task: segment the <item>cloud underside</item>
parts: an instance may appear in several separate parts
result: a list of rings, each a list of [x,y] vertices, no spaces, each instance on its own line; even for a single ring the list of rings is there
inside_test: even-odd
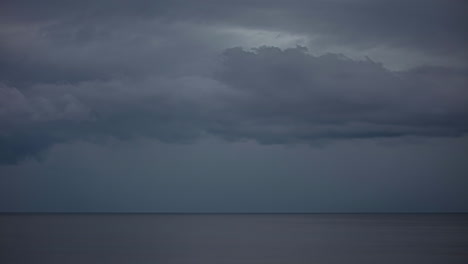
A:
[[[338,54],[310,55],[304,47],[281,49],[274,47],[260,47],[250,50],[231,48],[223,52],[219,66],[211,76],[146,77],[137,79],[123,79],[84,81],[71,84],[40,84],[21,89],[5,85],[0,89],[2,104],[0,115],[2,126],[0,141],[3,162],[15,162],[24,157],[34,155],[57,143],[79,140],[99,141],[109,137],[128,139],[139,137],[152,137],[165,142],[183,143],[193,141],[205,135],[212,135],[228,140],[254,140],[263,144],[292,144],[301,143],[312,144],[323,141],[363,138],[381,138],[411,136],[460,136],[467,132],[468,124],[466,72],[448,68],[426,66],[403,72],[393,72],[386,69],[380,64],[370,60],[357,61]]]
[[[379,48],[399,49],[427,56],[443,56],[449,61],[466,59],[467,39],[463,1],[374,1],[366,0],[344,1],[268,1],[268,6],[262,1],[197,1],[197,7],[186,1],[134,1],[130,4],[122,1],[77,1],[73,2],[41,1],[40,5],[25,1],[3,1],[0,8],[0,163],[15,163],[27,157],[36,156],[56,144],[79,140],[102,142],[109,138],[127,140],[142,137],[150,137],[164,142],[183,143],[192,142],[204,136],[214,136],[228,141],[253,140],[263,144],[314,144],[338,140],[363,138],[428,137],[456,137],[465,134],[468,128],[468,77],[467,70],[459,67],[426,65],[403,71],[392,71],[372,59],[352,59],[339,53],[313,54],[304,47],[280,48],[275,43],[250,49],[237,47],[247,43],[244,32],[268,32],[272,42],[281,40],[286,35],[304,37],[306,44],[337,45],[363,51]]]

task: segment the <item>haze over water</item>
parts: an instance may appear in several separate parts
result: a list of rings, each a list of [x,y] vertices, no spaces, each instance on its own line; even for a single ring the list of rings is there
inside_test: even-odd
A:
[[[468,263],[468,214],[462,214],[23,214],[2,214],[0,218],[0,262],[9,264],[36,263],[118,263],[204,264],[235,263],[319,263],[414,263],[435,264]]]

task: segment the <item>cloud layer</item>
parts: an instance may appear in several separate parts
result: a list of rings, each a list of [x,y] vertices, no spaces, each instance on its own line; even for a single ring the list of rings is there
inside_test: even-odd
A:
[[[211,78],[199,76],[149,77],[140,80],[128,79],[78,82],[74,84],[50,84],[34,85],[22,90],[5,85],[0,89],[2,96],[1,120],[2,124],[2,162],[12,162],[40,151],[52,144],[74,140],[101,140],[107,137],[125,139],[137,137],[153,137],[166,142],[190,142],[203,135],[209,134],[230,140],[252,139],[264,144],[313,143],[320,141],[359,138],[379,138],[409,136],[460,136],[468,131],[467,73],[460,70],[438,67],[422,67],[404,72],[393,72],[370,60],[360,61],[352,60],[340,54],[310,55],[303,46],[284,50],[274,47],[260,47],[252,50],[233,48],[224,51],[220,65]]]
[[[467,56],[468,32],[466,25],[467,19],[465,14],[468,7],[466,1],[460,0],[443,1],[435,0],[334,0],[330,1],[316,0],[294,0],[288,1],[278,0],[266,1],[262,0],[244,1],[216,0],[203,0],[195,2],[160,0],[156,1],[138,0],[133,2],[109,0],[67,2],[51,0],[42,1],[39,6],[32,0],[3,1],[1,14],[4,21],[27,23],[35,22],[64,23],[75,26],[115,21],[154,19],[169,22],[209,23],[221,26],[234,25],[251,28],[275,29],[290,32],[299,32],[319,37],[325,42],[337,44],[356,45],[362,48],[376,46],[392,46],[432,53],[450,53]]]
[[[305,1],[245,1],[197,1],[197,5],[183,1],[102,1],[72,2],[42,1],[40,5],[29,1],[3,1],[0,11],[0,163],[13,163],[30,156],[35,156],[55,144],[79,140],[100,142],[109,138],[128,139],[148,136],[164,142],[185,143],[210,134],[228,140],[250,139],[265,144],[313,144],[326,141],[361,138],[381,138],[411,136],[461,136],[467,132],[468,108],[467,69],[448,65],[423,65],[406,71],[392,71],[372,59],[354,59],[338,53],[313,54],[304,47],[278,48],[274,42],[286,34],[298,34],[310,45],[336,45],[364,51],[376,48],[400,49],[428,56],[444,56],[449,60],[466,60],[466,19],[462,12],[466,4],[462,1],[371,1],[367,0]],[[241,32],[269,32],[269,45],[252,49],[237,47],[249,42]]]

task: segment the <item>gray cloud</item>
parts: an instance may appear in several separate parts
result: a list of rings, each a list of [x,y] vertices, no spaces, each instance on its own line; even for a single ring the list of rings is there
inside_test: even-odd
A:
[[[265,144],[309,143],[354,138],[417,136],[459,136],[467,132],[467,70],[446,66],[422,66],[406,71],[394,72],[371,60],[351,59],[341,54],[311,55],[302,47],[285,49],[262,47],[251,50],[230,47],[245,44],[243,37],[233,35],[232,30],[256,32],[256,30],[304,35],[311,43],[341,45],[365,50],[375,47],[393,47],[463,59],[466,54],[466,17],[461,15],[465,5],[463,1],[343,1],[240,1],[197,1],[196,6],[186,1],[91,1],[68,2],[47,0],[40,3],[23,0],[1,2],[0,15],[0,162],[14,163],[28,156],[34,156],[55,144],[78,140],[102,141],[110,137],[125,139],[140,137],[152,137],[165,142],[191,142],[207,133],[229,140],[252,139]]]
[[[210,69],[209,61],[214,55],[212,45],[207,40],[207,30],[202,28],[184,23],[165,23],[155,20],[126,20],[120,21],[108,20],[97,23],[86,21],[82,23],[49,23],[39,24],[35,26],[27,25],[5,26],[0,32],[1,39],[0,44],[0,79],[8,84],[23,87],[41,83],[75,83],[94,80],[109,80],[117,78],[140,78],[141,76],[158,75],[203,74]]]
[[[323,141],[357,138],[380,138],[410,136],[460,136],[467,132],[467,76],[466,71],[448,68],[427,66],[404,72],[393,72],[386,69],[380,64],[370,60],[362,61],[352,60],[340,54],[329,54],[321,56],[310,55],[303,46],[284,50],[274,47],[261,47],[251,50],[232,48],[225,51],[218,69],[212,77],[194,76],[155,76],[138,79],[123,79],[87,81],[71,84],[37,84],[22,90],[6,86],[0,88],[5,100],[0,111],[3,125],[1,137],[3,162],[14,162],[57,143],[83,139],[97,141],[110,137],[125,139],[140,137],[153,137],[165,142],[190,142],[207,133],[229,140],[252,139],[265,144],[306,143],[311,144]]]
[[[104,21],[146,19],[156,18],[165,21],[186,21],[204,24],[209,23],[220,25],[234,25],[253,28],[265,28],[290,32],[299,32],[318,38],[319,42],[343,45],[353,45],[363,49],[383,46],[405,48],[420,52],[441,54],[453,56],[467,56],[468,33],[466,13],[468,6],[464,0],[441,1],[437,0],[414,0],[410,1],[400,0],[334,0],[330,1],[314,0],[270,1],[258,0],[250,1],[206,0],[194,2],[180,1],[150,1],[142,0],[129,2],[108,0],[71,2],[55,1],[41,1],[41,5],[29,0],[22,1],[4,1],[2,11],[3,20],[27,23],[66,21],[68,24],[77,25],[84,23],[98,24]]]
[[[249,52],[239,48],[230,49],[225,52],[224,68],[216,75],[219,80],[241,92],[234,107],[240,113],[243,126],[236,123],[227,129],[222,127],[224,133],[256,138],[261,141],[271,142],[306,141],[322,138],[390,137],[408,135],[456,136],[467,132],[467,107],[466,72],[458,70],[439,67],[422,67],[406,72],[391,72],[374,61],[355,61],[338,54],[330,54],[317,57],[307,54],[303,48],[281,50],[273,47],[262,47]]]

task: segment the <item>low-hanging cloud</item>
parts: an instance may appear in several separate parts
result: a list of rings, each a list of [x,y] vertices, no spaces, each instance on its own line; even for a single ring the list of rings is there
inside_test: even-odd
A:
[[[353,60],[340,54],[312,55],[303,47],[292,48],[261,47],[249,50],[234,48],[225,50],[215,71],[209,75],[152,75],[144,74],[137,79],[117,76],[101,80],[84,80],[71,83],[37,83],[20,88],[5,84],[0,87],[1,100],[0,109],[0,163],[13,163],[30,156],[35,156],[55,144],[77,140],[104,141],[110,137],[125,140],[140,137],[152,137],[164,142],[181,143],[191,142],[205,135],[212,135],[228,140],[250,139],[265,144],[312,144],[316,142],[361,138],[381,138],[410,136],[449,137],[460,136],[468,132],[468,96],[466,71],[445,67],[423,66],[404,72],[394,72],[371,60]]]
[[[244,126],[233,124],[232,128],[224,132],[254,137],[261,141],[277,143],[313,140],[319,138],[340,138],[395,137],[407,135],[432,136],[456,136],[466,132],[467,124],[467,104],[466,72],[450,68],[425,66],[405,72],[392,72],[370,59],[360,61],[352,60],[340,54],[329,54],[321,56],[314,56],[307,53],[305,48],[300,47],[283,50],[273,47],[262,47],[249,51],[238,48],[229,49],[225,53],[224,67],[217,73],[216,78],[242,94],[237,100],[235,108],[241,113]]]

